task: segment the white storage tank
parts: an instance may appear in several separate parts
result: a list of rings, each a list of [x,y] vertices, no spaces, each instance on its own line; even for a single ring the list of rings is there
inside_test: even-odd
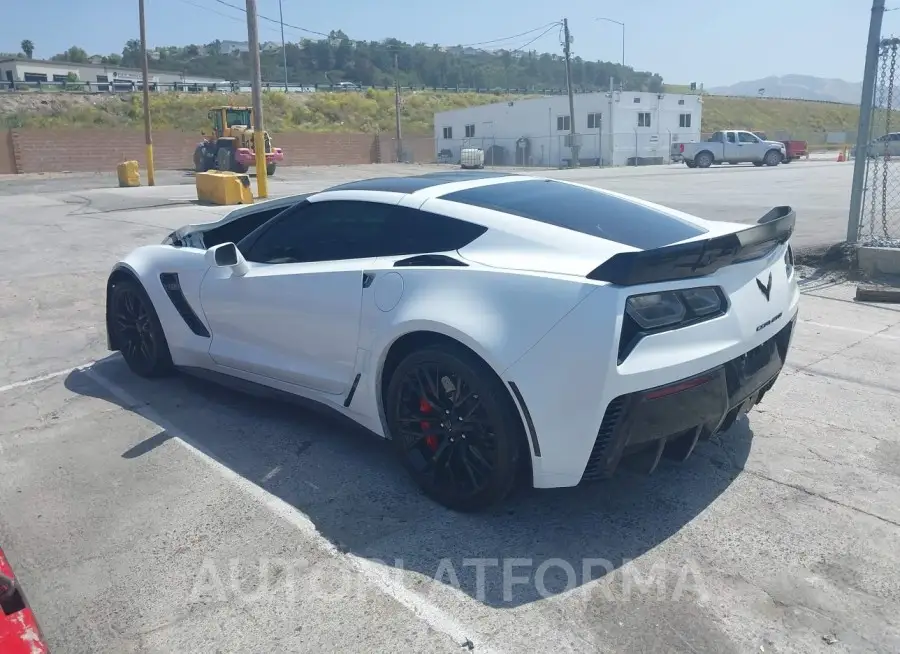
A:
[[[484,150],[473,148],[465,148],[461,150],[461,168],[466,169],[480,169],[484,168]]]

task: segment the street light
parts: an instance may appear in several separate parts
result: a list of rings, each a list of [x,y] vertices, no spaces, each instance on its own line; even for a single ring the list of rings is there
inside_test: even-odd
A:
[[[619,25],[622,29],[622,64],[624,68],[625,62],[625,23],[613,19],[602,17],[597,17],[594,21],[603,21]]]

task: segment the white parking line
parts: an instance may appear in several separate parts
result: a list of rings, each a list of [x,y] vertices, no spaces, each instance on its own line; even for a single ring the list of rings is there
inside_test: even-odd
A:
[[[828,324],[812,321],[800,319],[799,323],[818,327],[843,331],[880,338],[891,340],[900,340],[900,336],[890,335],[863,329]]]
[[[378,564],[352,554],[344,554],[326,538],[320,534],[315,525],[306,515],[280,498],[266,491],[228,467],[190,437],[170,423],[153,409],[135,398],[123,388],[102,375],[92,368],[84,368],[82,372],[133,411],[165,430],[171,438],[201,460],[247,495],[298,530],[324,553],[347,562],[353,570],[359,573],[375,588],[399,603],[434,630],[451,638],[460,646],[469,639],[479,653],[500,654],[501,650],[489,645],[487,639],[468,626],[463,624],[420,595],[407,589]]]
[[[88,363],[58,371],[8,384],[0,387],[0,393],[9,391],[56,378],[79,370],[83,370],[95,363],[93,361]]]

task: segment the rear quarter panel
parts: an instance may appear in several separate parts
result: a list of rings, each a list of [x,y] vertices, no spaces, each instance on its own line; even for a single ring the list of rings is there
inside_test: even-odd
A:
[[[367,360],[360,385],[361,394],[353,402],[357,410],[380,417],[384,427],[380,402],[383,365],[391,347],[400,337],[413,332],[434,332],[458,341],[476,353],[499,375],[533,346],[571,310],[593,292],[594,287],[576,278],[498,271],[473,267],[445,268],[391,268],[377,271],[372,287],[363,297],[359,348]]]

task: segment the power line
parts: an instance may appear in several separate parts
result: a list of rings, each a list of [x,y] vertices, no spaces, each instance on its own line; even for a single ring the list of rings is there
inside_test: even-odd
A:
[[[283,23],[284,27],[286,27],[303,32],[329,38],[329,34],[327,34],[313,30],[292,25],[288,23]],[[214,0],[219,4],[246,13],[246,9],[223,0]],[[257,14],[258,19],[273,23],[278,25],[282,25],[282,21],[259,14]]]
[[[534,43],[557,27],[558,23],[554,23],[556,24],[552,24],[540,34],[529,41],[523,45],[511,51],[513,52],[518,52],[523,51],[529,46]]]
[[[561,23],[557,21],[552,23],[547,24],[534,28],[522,33],[503,38],[496,39],[480,42],[465,44],[459,47],[472,47],[482,45],[486,45],[516,39],[533,33],[546,28],[552,29]],[[535,39],[536,41],[540,36]]]
[[[493,39],[485,41],[466,44],[462,44],[455,47],[473,47],[504,42],[532,34],[537,31],[547,29],[542,34],[527,43],[521,47],[526,47],[544,35],[550,30],[561,24],[558,20],[526,31],[521,33],[501,38]],[[329,34],[297,26],[259,14],[257,18],[278,25],[284,25],[284,27],[319,36],[326,38],[330,38]],[[225,0],[213,0],[217,3],[235,10],[246,13],[246,9]],[[393,46],[410,47],[416,47],[409,44],[400,44],[398,43]],[[187,3],[188,0],[181,0]]]

